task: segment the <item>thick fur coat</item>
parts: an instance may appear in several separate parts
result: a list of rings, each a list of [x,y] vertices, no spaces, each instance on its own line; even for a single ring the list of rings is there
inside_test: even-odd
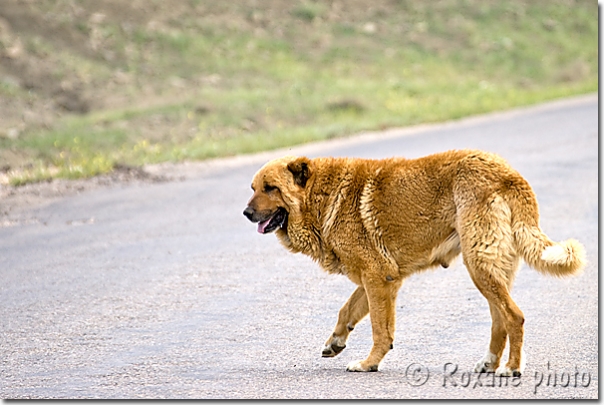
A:
[[[437,266],[447,267],[460,253],[475,285],[488,301],[493,322],[489,352],[474,368],[478,373],[496,371],[498,375],[521,375],[523,368],[524,316],[509,294],[521,258],[533,268],[545,274],[564,276],[577,273],[584,265],[584,248],[573,239],[560,243],[552,242],[540,229],[537,199],[527,181],[498,155],[474,150],[454,150],[417,159],[394,158],[381,160],[342,158],[326,158],[286,157],[270,161],[257,172],[252,181],[253,194],[244,213],[252,222],[257,222],[259,233],[275,232],[284,246],[292,252],[300,252],[314,258],[327,272],[346,275],[358,287],[339,312],[338,321],[323,350],[323,357],[333,357],[345,348],[348,335],[362,318],[370,314],[374,344],[367,358],[348,364],[348,371],[376,371],[381,361],[393,345],[395,328],[395,307],[398,290],[409,275]],[[509,360],[505,366],[499,365],[508,337],[510,344]]]

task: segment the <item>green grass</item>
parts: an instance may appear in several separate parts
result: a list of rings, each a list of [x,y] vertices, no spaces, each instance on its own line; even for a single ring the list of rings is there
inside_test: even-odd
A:
[[[67,115],[53,123],[52,128],[32,128],[17,139],[0,138],[0,148],[25,151],[29,161],[9,175],[12,185],[58,177],[75,178],[110,172],[117,164],[138,165],[168,161],[196,160],[247,153],[352,134],[361,131],[441,121],[596,91],[598,87],[597,69],[597,2],[584,1],[442,1],[428,2],[413,1],[379,2],[372,9],[355,3],[336,11],[327,3],[317,1],[283,2],[271,9],[256,9],[236,3],[216,5],[208,1],[191,2],[191,8],[204,7],[206,14],[189,11],[172,20],[167,19],[162,30],[153,30],[142,24],[126,32],[117,21],[105,20],[106,46],[117,56],[109,63],[78,55],[61,59],[62,66],[74,62],[82,75],[95,73],[100,96],[108,96],[102,85],[116,69],[130,76],[127,83],[114,89],[132,101],[95,110],[86,115]],[[0,95],[16,97],[16,91],[6,85],[0,88]],[[54,45],[37,38],[38,48],[51,49]],[[74,29],[87,31],[80,23]]]

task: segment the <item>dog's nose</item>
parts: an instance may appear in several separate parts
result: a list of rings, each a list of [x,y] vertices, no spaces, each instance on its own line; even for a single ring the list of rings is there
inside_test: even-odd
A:
[[[247,217],[251,222],[252,218],[252,217],[254,213],[254,210],[250,207],[249,206],[243,211],[243,215]]]

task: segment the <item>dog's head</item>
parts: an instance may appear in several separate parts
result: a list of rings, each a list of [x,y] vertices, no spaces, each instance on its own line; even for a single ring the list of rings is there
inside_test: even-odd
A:
[[[286,232],[289,216],[293,213],[297,213],[304,198],[304,191],[311,176],[311,162],[308,158],[287,156],[283,158],[272,160],[265,164],[254,176],[251,187],[254,193],[243,213],[251,222],[258,223],[258,232],[264,234],[280,229]]]

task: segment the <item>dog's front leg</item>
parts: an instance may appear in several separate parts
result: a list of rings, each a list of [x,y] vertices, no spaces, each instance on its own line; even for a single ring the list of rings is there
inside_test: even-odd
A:
[[[333,357],[340,353],[346,346],[347,339],[350,333],[358,322],[364,318],[369,312],[369,307],[364,287],[358,287],[339,311],[338,320],[333,333],[327,340],[322,352],[322,357]]]
[[[390,277],[385,279],[381,278],[369,278],[363,281],[369,307],[373,338],[373,346],[368,357],[364,360],[360,361],[354,361],[348,364],[347,371],[377,371],[380,363],[384,357],[393,347],[396,317],[396,298],[398,290],[402,284],[402,280],[397,280]]]

